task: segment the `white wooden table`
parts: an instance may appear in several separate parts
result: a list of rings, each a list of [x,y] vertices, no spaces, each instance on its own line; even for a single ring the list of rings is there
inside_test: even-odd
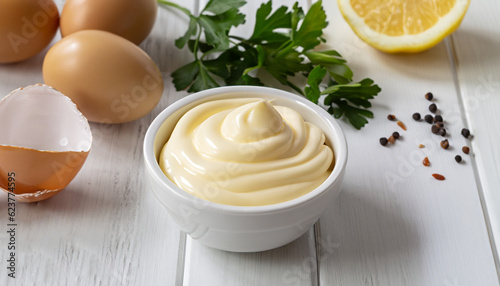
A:
[[[329,47],[336,49],[347,59],[357,78],[370,77],[384,89],[374,102],[375,118],[360,132],[341,121],[349,145],[349,159],[343,192],[311,230],[291,244],[267,252],[244,254],[230,253],[203,247],[180,231],[169,218],[146,185],[143,166],[142,141],[148,125],[158,113],[171,103],[188,94],[175,91],[170,78],[171,72],[189,60],[190,53],[175,48],[173,42],[188,26],[183,16],[170,10],[160,9],[154,31],[141,46],[149,53],[164,75],[166,87],[162,100],[152,113],[135,122],[118,125],[91,124],[95,140],[93,148],[83,169],[67,189],[51,199],[33,204],[17,204],[17,271],[15,280],[7,277],[7,195],[0,194],[0,285],[397,285],[499,285],[498,250],[500,238],[500,30],[500,0],[474,0],[457,32],[429,51],[412,55],[389,55],[376,51],[357,38],[340,15],[335,0],[324,2],[330,22],[326,35]],[[43,82],[41,70],[44,53],[19,64],[0,66],[0,95],[4,96],[17,87]],[[427,91],[432,91],[443,114],[453,149],[445,151],[437,145],[441,139],[430,133],[430,124],[412,121],[411,116],[415,111],[426,115],[429,103],[423,98]],[[377,139],[394,131],[399,131],[404,138],[389,148],[380,146]],[[252,27],[254,11],[262,1],[253,1],[243,8],[249,14],[246,27]],[[385,117],[392,112],[406,123],[408,131],[404,132]],[[204,2],[184,0],[182,4],[195,12]],[[462,127],[468,127],[475,136],[470,142],[460,135]],[[420,162],[424,154],[432,160],[431,168],[424,168]],[[448,178],[444,181],[433,180],[431,173],[441,173]],[[462,155],[460,150],[463,145],[471,146],[471,155]],[[465,161],[459,165],[453,160],[460,153]],[[252,28],[238,28],[239,33],[248,34]],[[292,1],[281,0],[274,3],[291,5]],[[420,142],[428,147],[418,149]]]

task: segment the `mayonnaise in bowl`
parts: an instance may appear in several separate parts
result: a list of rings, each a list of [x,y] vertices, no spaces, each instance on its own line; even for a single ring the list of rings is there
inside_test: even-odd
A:
[[[167,142],[163,147],[159,159],[160,168],[168,178],[183,190],[197,197],[216,203],[238,206],[262,206],[286,202],[307,194],[322,184],[331,173],[335,162],[334,153],[331,147],[325,144],[325,136],[322,130],[312,123],[305,121],[300,113],[289,107],[274,104],[274,101],[261,98],[248,97],[213,100],[199,104],[188,111],[180,118]]]
[[[334,206],[333,201],[340,194],[348,157],[347,144],[342,129],[333,117],[321,107],[300,96],[274,88],[251,86],[229,86],[205,90],[185,97],[171,104],[156,117],[148,128],[144,140],[143,150],[147,178],[145,188],[150,189],[174,222],[195,241],[206,246],[229,251],[246,252],[263,251],[281,246],[298,238],[311,228],[324,211]],[[174,171],[174,164],[183,167],[175,179],[169,178],[162,169]],[[292,196],[292,186],[320,184],[312,190],[297,188]],[[170,157],[173,163],[163,161],[165,156]],[[192,188],[185,190],[178,186],[183,184]],[[167,145],[176,141],[175,148]],[[334,154],[329,157],[330,149]]]

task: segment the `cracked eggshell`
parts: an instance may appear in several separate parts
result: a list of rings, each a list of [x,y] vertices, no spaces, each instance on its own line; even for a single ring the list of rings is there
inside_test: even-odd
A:
[[[158,104],[163,92],[163,81],[160,71],[150,57],[141,49],[130,41],[111,33],[97,30],[87,30],[74,33],[62,39],[51,48],[44,59],[43,68],[43,76],[46,84],[55,88],[72,99],[89,121],[103,123],[120,123],[132,121],[142,117],[150,112]]]
[[[31,57],[42,51],[51,41],[55,35],[59,26],[59,15],[57,7],[52,0],[2,0],[0,3],[0,63],[12,63],[22,61]]]
[[[28,87],[15,90],[0,101],[0,156],[0,189],[6,192],[13,191],[16,195],[16,200],[22,202],[34,202],[44,200],[53,196],[66,187],[77,174],[83,165],[89,153],[92,143],[92,136],[88,122],[69,98],[49,86],[41,85],[34,85]]]

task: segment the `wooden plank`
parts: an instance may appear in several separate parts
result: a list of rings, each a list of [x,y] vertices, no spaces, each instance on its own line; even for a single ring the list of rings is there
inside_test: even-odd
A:
[[[471,158],[477,169],[477,178],[481,184],[480,194],[484,200],[483,206],[487,212],[487,218],[490,224],[493,237],[496,243],[497,268],[498,266],[498,252],[500,237],[500,154],[498,146],[500,141],[500,119],[498,110],[500,106],[500,55],[499,51],[500,41],[498,10],[500,12],[500,1],[471,1],[470,7],[460,28],[452,37],[452,46],[456,54],[456,62],[459,88],[461,93],[461,106],[465,111],[465,126],[468,126],[474,136],[470,143],[474,157]]]
[[[17,276],[15,280],[8,279],[5,266],[0,269],[0,284],[5,285],[173,285],[178,277],[177,261],[183,259],[183,241],[185,237],[169,218],[166,212],[148,188],[143,166],[142,143],[147,128],[155,116],[169,104],[186,94],[174,91],[169,75],[175,68],[186,62],[187,53],[176,49],[173,43],[187,23],[186,18],[160,8],[153,32],[141,46],[157,64],[164,75],[165,87],[164,95],[158,106],[148,115],[134,122],[116,125],[91,124],[94,140],[93,148],[86,163],[76,178],[63,192],[48,200],[32,204],[17,204]],[[34,58],[18,64],[0,66],[0,94],[4,95],[17,87],[43,82],[41,73],[44,52]],[[6,212],[2,202],[0,221],[7,222]],[[7,248],[2,246],[0,253],[2,260],[7,257]],[[7,241],[6,231],[1,231],[0,242]],[[6,195],[1,193],[0,201],[6,202]],[[188,6],[192,2],[182,4]]]
[[[330,251],[318,250],[320,285],[499,285],[480,200],[474,178],[474,170],[470,157],[464,156],[465,162],[459,165],[453,159],[467,141],[459,134],[462,127],[460,110],[454,85],[452,68],[444,42],[429,51],[413,55],[390,55],[379,52],[360,41],[345,22],[339,12],[336,1],[324,1],[330,23],[326,37],[330,46],[345,55],[358,80],[368,75],[384,89],[374,103],[375,118],[360,132],[343,123],[349,146],[349,159],[343,192],[337,201],[320,220],[319,239],[331,241],[339,246]],[[411,115],[416,111],[427,115],[429,102],[424,99],[424,94],[431,90],[437,98],[436,102],[444,117],[451,146],[447,151],[437,145],[442,138],[432,134],[428,123],[412,121]],[[402,133],[402,140],[389,147],[382,147],[378,142],[379,137],[388,136],[394,131]],[[407,124],[408,132],[403,131],[393,122],[387,121],[386,116],[391,112]],[[431,178],[431,173],[441,173],[446,176],[446,181],[438,181]],[[432,166],[426,168],[420,163],[425,156],[429,157]],[[418,144],[425,144],[426,148],[418,149]]]
[[[303,236],[291,243],[282,247],[268,251],[253,253],[237,253],[222,251],[206,247],[188,237],[186,249],[186,261],[184,285],[225,285],[229,286],[238,285],[317,285],[317,266],[313,231],[309,231]]]
[[[312,229],[299,239],[283,247],[265,252],[253,253],[232,253],[204,247],[190,237],[187,241],[184,285],[232,285],[317,285],[317,270],[314,234]],[[255,12],[263,1],[249,1],[243,9],[247,16],[247,23],[243,26],[238,27],[235,33],[244,36],[250,36],[253,30]],[[290,5],[289,1],[273,1],[274,8],[284,5]],[[200,10],[207,1],[202,1]],[[300,1],[303,5],[307,5],[307,1]]]

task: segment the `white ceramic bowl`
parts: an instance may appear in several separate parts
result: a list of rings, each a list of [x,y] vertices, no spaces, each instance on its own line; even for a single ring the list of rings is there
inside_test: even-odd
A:
[[[323,109],[304,98],[288,92],[272,88],[248,86],[232,86],[211,89],[187,96],[169,106],[159,114],[149,127],[145,137],[143,149],[147,171],[153,192],[177,224],[194,239],[207,246],[228,251],[243,252],[263,251],[284,245],[298,238],[310,228],[330,205],[340,192],[347,159],[347,146],[343,132],[333,117]],[[275,104],[290,107],[302,114],[305,120],[319,126],[326,135],[327,144],[333,147],[336,161],[333,171],[324,183],[312,191],[298,198],[283,203],[261,206],[234,206],[215,203],[200,199],[180,189],[164,175],[157,161],[162,148],[167,141],[174,127],[181,116],[190,109],[201,103],[218,99],[235,98],[238,97],[254,97],[272,99]]]

